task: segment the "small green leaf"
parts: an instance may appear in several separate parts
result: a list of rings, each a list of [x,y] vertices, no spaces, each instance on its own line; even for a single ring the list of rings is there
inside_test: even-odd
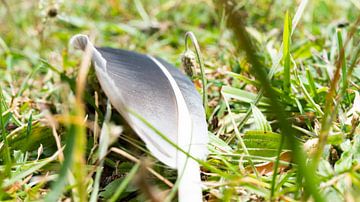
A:
[[[351,169],[352,165],[352,161],[353,153],[352,155],[351,151],[347,151],[342,153],[340,160],[337,161],[334,166],[334,169],[336,173],[341,173],[350,169]]]
[[[209,144],[214,146],[215,148],[219,148],[223,151],[230,152],[232,152],[232,148],[225,142],[221,139],[212,133],[209,133]]]
[[[229,98],[233,98],[245,103],[249,103],[247,104],[253,103],[257,96],[257,95],[243,90],[227,86],[223,86],[221,92],[222,90],[222,94]],[[259,103],[258,106],[269,106],[270,101],[266,98],[262,97],[264,98],[261,98]]]
[[[122,181],[117,188],[112,196],[109,201],[112,202],[114,202],[118,200],[118,199],[121,195],[126,189],[131,180],[132,180],[137,173],[138,170],[140,166],[139,162],[138,164],[135,165],[128,174]]]
[[[342,134],[335,134],[333,135],[329,135],[327,142],[329,144],[336,145],[340,145],[344,140],[344,135]]]
[[[99,197],[100,197],[105,200],[107,200],[111,198],[115,192],[118,187],[120,186],[124,179],[124,176],[113,181],[106,186],[103,191],[99,193]],[[127,187],[126,191],[129,192],[129,193],[137,190],[138,189],[134,187],[130,185],[130,186]]]
[[[333,171],[332,167],[328,161],[322,159],[319,163],[318,171],[319,175],[324,176],[322,177],[327,177],[335,175],[334,174],[334,169]]]
[[[254,130],[256,131],[247,131],[244,136],[243,140],[250,154],[253,155],[266,157],[275,156],[277,155],[277,150],[278,150],[281,138],[281,135],[277,133],[266,131],[258,131]],[[289,148],[289,146],[285,143],[283,147],[285,150]]]

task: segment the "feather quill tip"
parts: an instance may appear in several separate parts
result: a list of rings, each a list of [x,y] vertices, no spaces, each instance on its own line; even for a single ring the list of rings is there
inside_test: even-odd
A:
[[[88,44],[89,40],[88,36],[81,34],[77,34],[73,36],[70,40],[69,44],[76,49],[79,49],[84,51],[86,47]]]

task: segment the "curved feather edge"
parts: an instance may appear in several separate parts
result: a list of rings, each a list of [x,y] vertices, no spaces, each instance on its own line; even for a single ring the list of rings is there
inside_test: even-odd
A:
[[[92,54],[93,61],[97,64],[97,65],[102,66],[106,69],[106,60],[101,56],[100,52],[96,50],[96,49],[90,41],[88,37],[88,36],[81,34],[76,34],[78,35],[74,35],[70,40],[70,46],[75,47],[73,48],[79,49],[85,52],[88,47],[90,50],[90,54]]]
[[[180,181],[178,195],[180,202],[186,202],[190,201],[197,202],[202,202],[202,195],[200,173],[200,168],[198,163],[194,160],[188,157],[183,153],[177,150],[177,160],[178,178]],[[178,85],[175,80],[171,75],[164,65],[155,58],[151,56],[147,56],[152,60],[158,65],[168,79],[174,91],[178,108],[178,146],[189,153],[191,153],[192,128],[192,124],[191,117],[183,96]]]
[[[200,166],[196,161],[186,156],[183,152],[177,151],[176,166],[175,166],[178,170],[178,177],[180,181],[179,188],[179,202],[185,202],[189,201],[198,202],[202,202],[202,195],[200,173]],[[148,56],[163,72],[169,81],[174,92],[176,99],[178,110],[178,146],[189,153],[191,153],[192,125],[191,117],[183,96],[176,82],[164,65],[155,58],[151,56]],[[98,76],[102,77],[108,82],[113,82],[106,72],[106,61],[102,56],[99,51],[98,52],[86,35],[78,34],[71,38],[70,43],[73,47],[85,51],[88,47],[90,49],[96,70],[100,72]],[[109,83],[103,82],[101,84],[108,87],[107,89],[111,89],[114,90]],[[124,106],[120,111],[124,112],[123,115],[129,114]],[[122,97],[120,92],[115,88],[118,99]],[[146,144],[151,150],[156,151],[151,144]],[[132,120],[128,117],[123,117],[129,121]],[[146,143],[150,142],[145,139]],[[130,123],[128,124],[132,125],[134,124]]]
[[[114,88],[115,84],[112,78],[108,75],[106,67],[107,62],[106,61],[98,50],[94,46],[86,35],[78,34],[70,38],[70,45],[77,49],[81,50],[86,51],[86,48],[90,48],[90,53],[92,54],[92,58],[98,79],[105,94],[109,97],[111,101],[115,100],[119,100],[120,104],[116,104],[115,107],[122,115],[133,129],[141,138],[145,142],[147,147],[156,158],[170,167],[176,169],[177,167],[176,160],[162,153],[156,145],[151,138],[143,134],[152,134],[157,135],[149,127],[148,129],[145,127],[142,129],[136,126],[143,124],[142,121],[137,118],[131,114],[124,104],[122,93],[116,88]],[[112,103],[113,105],[116,103]]]

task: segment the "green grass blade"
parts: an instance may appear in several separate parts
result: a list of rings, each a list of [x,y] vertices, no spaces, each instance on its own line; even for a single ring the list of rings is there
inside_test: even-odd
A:
[[[272,131],[272,129],[266,118],[261,112],[255,105],[251,104],[251,108],[253,113],[255,125],[256,125],[256,129],[259,130],[267,132]]]
[[[221,90],[221,93],[227,97],[229,98],[233,98],[237,100],[248,104],[252,104],[255,99],[256,99],[257,95],[253,93],[243,90],[228,86],[223,86]],[[262,106],[269,106],[269,100],[266,98],[261,98],[260,102],[259,100],[259,105]]]
[[[323,151],[327,143],[327,139],[330,131],[332,127],[332,123],[338,110],[339,104],[342,97],[337,95],[338,83],[340,79],[340,73],[342,70],[345,54],[345,46],[340,49],[340,53],[338,58],[336,61],[336,69],[333,77],[331,81],[329,90],[326,96],[325,104],[324,115],[321,122],[321,127],[319,135],[319,141],[317,149],[314,155],[311,167],[314,167],[314,169],[317,167],[323,153]],[[351,28],[351,29],[348,33],[347,42],[353,37],[360,23],[360,17],[358,17],[356,22]],[[341,94],[346,92],[343,90],[341,90]],[[334,104],[334,99],[336,101]]]
[[[342,57],[341,75],[341,80],[342,84],[341,86],[342,92],[345,92],[347,87],[347,72],[346,57],[345,50],[343,46],[343,40],[342,33],[340,29],[339,29],[335,32],[337,32],[338,48],[338,53],[340,58],[341,53],[342,54],[345,54]],[[344,50],[344,52],[342,53],[342,50]]]
[[[8,133],[6,127],[6,121],[3,113],[7,107],[7,105],[5,99],[3,95],[3,90],[1,86],[0,87],[0,120],[1,128],[0,126],[1,132],[2,140],[4,143],[5,150],[5,154],[4,159],[5,157],[5,163],[10,166],[11,164],[11,157],[8,140],[7,139],[7,135]],[[6,174],[8,174],[7,172]]]
[[[296,132],[292,129],[291,125],[288,120],[288,115],[284,108],[276,96],[276,94],[273,89],[266,73],[265,68],[256,54],[257,52],[253,45],[242,21],[241,13],[237,12],[234,8],[235,2],[231,1],[230,3],[224,0],[225,1],[220,1],[220,5],[225,11],[228,15],[228,25],[232,30],[236,39],[241,44],[240,47],[246,54],[248,60],[252,67],[257,79],[263,84],[264,91],[268,97],[271,101],[271,105],[275,115],[280,124],[281,133],[284,137],[286,141],[290,143],[293,154],[293,158],[299,167],[299,174],[305,178],[305,185],[304,187],[306,192],[312,195],[313,199],[317,201],[324,201],[323,196],[319,193],[318,188],[319,183],[315,175],[315,169],[307,167],[306,164],[305,154],[301,147],[296,140],[295,136]]]
[[[102,174],[105,157],[107,153],[109,147],[111,143],[111,136],[110,132],[109,123],[111,115],[111,105],[108,101],[107,106],[107,111],[105,117],[105,121],[103,124],[100,135],[99,149],[98,153],[99,153],[98,157],[100,162],[97,168],[93,187],[93,190],[90,197],[90,202],[96,202],[98,199],[98,195],[100,184],[101,174]]]
[[[227,107],[229,115],[230,115],[232,124],[233,124],[235,134],[237,138],[240,143],[240,145],[243,151],[246,155],[249,155],[248,149],[247,148],[239,131],[237,127],[234,119],[228,102],[227,98],[223,93],[223,97]],[[259,176],[259,175],[256,169],[254,164],[251,159],[249,159],[250,165],[253,171],[256,175],[258,178]]]
[[[304,11],[308,3],[308,0],[302,0],[300,3],[299,7],[298,7],[295,15],[293,19],[292,24],[291,35],[292,35],[303,14]],[[275,60],[272,65],[269,73],[267,77],[270,81],[272,79],[280,63],[281,59],[283,56],[283,44],[281,44],[280,50],[278,54],[276,55]],[[239,125],[239,130],[245,125],[251,114],[251,108],[249,108],[246,113],[246,114],[242,120]],[[262,87],[261,89],[253,102],[254,106],[255,104],[256,106],[261,99],[264,93],[264,89]]]
[[[306,74],[307,80],[309,84],[311,95],[312,97],[316,98],[318,96],[316,88],[314,79],[311,73],[309,68],[306,68]]]
[[[68,173],[71,168],[73,164],[74,159],[73,158],[74,148],[76,144],[76,127],[73,125],[71,125],[68,131],[68,137],[66,141],[66,145],[64,151],[64,160],[62,164],[61,168],[59,172],[58,178],[53,182],[51,186],[51,190],[46,196],[44,200],[46,202],[50,202],[57,201],[61,195],[65,188],[65,186],[67,182]]]
[[[320,115],[324,115],[324,113],[319,105],[315,102],[310,94],[307,90],[303,83],[302,82],[300,76],[298,75],[296,69],[295,71],[295,75],[296,81],[297,81],[301,91],[304,95],[305,100],[306,100],[313,109]]]
[[[288,12],[286,12],[285,16],[283,34],[283,56],[284,68],[283,75],[284,79],[283,86],[284,92],[286,95],[290,93],[290,71],[291,65],[290,57],[290,53],[291,33],[291,19]]]
[[[41,168],[45,166],[51,162],[55,160],[58,155],[58,152],[57,152],[50,157],[46,159],[39,162],[37,162],[33,164],[23,171],[22,171],[15,176],[5,181],[3,185],[2,184],[3,188],[9,186],[18,181],[19,181],[35,172]]]

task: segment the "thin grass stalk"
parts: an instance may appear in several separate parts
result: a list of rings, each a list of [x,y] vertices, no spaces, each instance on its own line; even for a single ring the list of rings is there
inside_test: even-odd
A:
[[[130,154],[118,148],[113,147],[109,149],[111,150],[110,151],[120,155],[136,163],[139,163],[140,160],[136,158]],[[147,170],[160,180],[165,184],[171,188],[175,185],[174,184],[161,175],[150,167],[147,167]]]
[[[58,200],[65,188],[66,182],[67,184],[67,179],[69,171],[73,163],[73,152],[75,145],[75,140],[76,136],[74,135],[75,133],[75,127],[71,125],[67,132],[68,133],[68,137],[64,151],[64,161],[63,161],[57,178],[51,185],[51,191],[45,196],[44,200],[45,202],[49,202],[58,201]]]
[[[340,73],[342,69],[345,55],[345,49],[349,41],[355,33],[357,29],[357,27],[360,23],[360,16],[359,16],[349,32],[347,36],[347,39],[343,46],[339,52],[339,56],[336,62],[336,68],[333,79],[330,84],[330,88],[326,96],[324,114],[323,118],[321,122],[321,129],[320,129],[318,145],[317,149],[315,152],[311,166],[314,169],[316,169],[323,153],[323,151],[327,142],[327,138],[330,130],[332,126],[332,122],[336,114],[342,96],[336,95],[336,91],[338,84],[339,79],[340,81]],[[345,89],[340,91],[345,94]],[[334,99],[335,101],[336,104],[334,104]]]
[[[318,188],[319,184],[315,174],[315,171],[307,166],[305,157],[306,155],[302,149],[302,148],[295,136],[296,132],[292,128],[287,117],[289,117],[281,103],[279,102],[275,92],[271,85],[265,70],[266,69],[257,55],[254,47],[246,30],[240,14],[235,8],[236,2],[227,0],[218,0],[217,3],[224,9],[228,16],[228,27],[231,28],[235,35],[236,40],[241,44],[240,47],[246,54],[247,58],[253,69],[256,77],[263,85],[264,92],[267,95],[271,102],[272,109],[275,109],[274,114],[280,123],[281,134],[284,135],[285,139],[289,144],[293,152],[293,158],[298,167],[299,174],[305,179],[304,184],[305,192],[311,194],[315,201],[324,201],[323,196],[319,193]]]
[[[306,68],[306,75],[309,85],[311,93],[312,98],[313,97],[317,97],[318,96],[316,88],[314,79],[311,73],[309,68]]]
[[[110,133],[108,125],[109,122],[111,117],[111,105],[109,101],[108,100],[107,106],[104,123],[103,124],[100,135],[100,140],[99,144],[98,151],[99,164],[96,170],[96,172],[93,186],[93,190],[90,197],[90,202],[96,202],[98,199],[98,194],[100,187],[100,182],[101,176],[103,169],[104,161],[107,154],[108,147],[110,143]]]
[[[189,44],[188,42],[190,37],[190,39],[195,49],[196,56],[199,63],[200,70],[200,74],[202,85],[202,97],[203,105],[205,110],[205,114],[208,115],[209,109],[208,105],[207,86],[207,82],[205,74],[205,70],[201,52],[200,49],[200,47],[196,38],[192,31],[188,31],[190,32],[186,32],[185,37],[185,51],[189,50]]]
[[[26,164],[31,167],[28,169],[26,169],[18,173],[16,174],[18,175],[14,175],[10,178],[7,179],[5,183],[2,184],[2,189],[7,188],[10,186],[14,185],[14,183],[22,181],[25,178],[31,175],[35,172],[36,172],[43,167],[49,163],[55,160],[58,156],[59,152],[57,150],[52,156],[45,159],[41,159],[37,161],[36,161]]]
[[[7,139],[7,131],[5,125],[4,115],[3,113],[4,109],[3,108],[5,104],[2,87],[0,85],[0,120],[1,128],[0,126],[1,131],[2,141],[4,142],[5,156],[4,162],[5,164],[5,168],[3,172],[0,172],[0,184],[2,188],[3,183],[5,178],[10,176],[11,169],[12,163],[9,145],[9,143]],[[2,190],[0,190],[0,197],[2,194]]]
[[[295,69],[294,74],[295,78],[298,83],[300,89],[304,95],[304,98],[313,109],[321,116],[325,115],[321,108],[314,100],[310,94],[307,90],[300,78],[300,77]],[[296,65],[295,68],[296,70]],[[294,61],[293,63],[295,63]]]
[[[87,176],[85,155],[86,149],[86,132],[84,120],[85,114],[84,105],[82,99],[85,91],[86,79],[89,70],[91,59],[91,49],[87,45],[80,67],[76,85],[76,92],[75,105],[67,119],[69,125],[68,136],[64,153],[65,157],[58,179],[52,184],[52,191],[47,194],[44,201],[50,202],[58,200],[62,193],[66,184],[68,175],[71,169],[73,172],[73,177],[75,185],[73,190],[73,197],[74,201],[81,201],[79,202],[87,201]]]
[[[283,34],[283,55],[284,69],[283,73],[284,77],[283,88],[286,95],[288,95],[290,92],[291,86],[290,82],[291,78],[290,73],[291,69],[290,52],[291,36],[290,38],[291,26],[291,22],[290,24],[291,19],[288,10],[285,15],[284,25]]]
[[[353,71],[355,67],[358,62],[358,60],[360,56],[360,46],[357,46],[357,50],[356,48],[355,53],[350,63],[349,70],[348,68],[347,75],[347,79],[350,79],[352,75]]]
[[[87,181],[86,176],[87,176],[85,155],[87,142],[86,139],[86,127],[84,122],[85,112],[83,100],[84,90],[85,92],[86,81],[87,75],[90,67],[92,51],[90,46],[87,46],[81,63],[77,80],[76,87],[76,101],[75,105],[74,114],[78,119],[83,121],[78,124],[74,125],[76,133],[72,135],[76,135],[76,146],[73,151],[74,159],[73,171],[75,179],[76,185],[76,193],[79,201],[87,201]]]
[[[344,51],[344,56],[342,57],[341,74],[341,79],[342,83],[341,90],[343,92],[345,92],[347,88],[347,72],[346,55]],[[337,35],[338,45],[339,55],[341,54],[341,50],[345,47],[343,47],[343,43],[342,34],[340,29],[338,29],[337,31],[336,29]]]
[[[291,29],[291,22],[290,24],[291,19],[288,10],[285,15],[284,23],[283,40],[283,44],[284,44],[283,48],[284,56],[283,54],[284,66],[284,93],[286,94],[290,93],[291,86],[290,81],[290,77],[291,59],[290,52],[291,34],[289,33]],[[271,183],[270,200],[273,200],[277,175],[277,169],[278,171],[280,157],[284,142],[285,142],[285,135],[281,135],[280,143],[278,149],[274,167],[273,175]]]
[[[1,86],[0,87],[0,117],[1,131],[2,141],[4,142],[5,154],[5,163],[6,165],[11,164],[11,157],[8,140],[7,139],[7,131],[5,125],[6,124],[3,115],[4,117],[3,111],[4,113],[4,109],[3,108],[5,104],[3,93],[2,94],[3,90]]]
[[[230,114],[231,122],[232,122],[235,134],[236,135],[238,140],[240,143],[240,145],[243,150],[245,154],[249,156],[250,155],[238,129],[231,111],[231,109],[229,105],[228,101],[225,95],[222,94],[227,108],[228,110],[229,116]],[[257,178],[259,178],[259,175],[255,166],[251,158],[249,158],[249,162],[251,167]]]

